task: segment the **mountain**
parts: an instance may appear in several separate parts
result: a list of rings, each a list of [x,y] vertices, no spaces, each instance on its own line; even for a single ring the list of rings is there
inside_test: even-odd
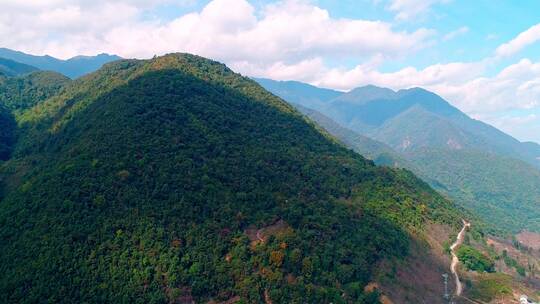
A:
[[[407,153],[401,154],[415,166],[411,168],[420,176],[431,183],[434,188],[453,197],[460,204],[478,215],[492,226],[516,233],[522,230],[540,231],[540,171],[523,161],[490,153],[474,150],[459,150],[426,148]]]
[[[254,78],[259,84],[269,91],[286,100],[292,103],[313,109],[318,108],[330,100],[331,100],[343,94],[341,92],[333,90],[320,88],[300,82],[294,81],[277,81],[261,78]]]
[[[55,72],[37,71],[22,76],[0,79],[0,103],[11,110],[15,112],[30,108],[38,103],[47,99],[59,93],[62,88],[70,82],[70,79],[63,75]]]
[[[3,74],[5,78],[6,77],[11,77],[29,73],[38,70],[37,68],[29,65],[24,64],[11,60],[3,58],[0,57],[0,78]]]
[[[13,77],[2,77],[0,74],[0,162],[8,159],[15,145],[17,129],[15,119],[15,115],[59,93],[60,89],[69,82],[68,78],[60,74],[54,72],[34,71],[34,69],[26,69],[24,64],[23,69],[18,71],[29,71],[29,73],[22,73],[22,75]]]
[[[535,166],[540,166],[538,145],[531,143],[524,144],[491,126],[470,118],[436,94],[419,88],[415,88],[399,91],[389,95],[388,89],[370,86],[357,89],[343,95],[325,104],[323,112],[328,112],[337,122],[358,132],[367,134],[388,144],[396,149],[413,149],[426,146],[435,147],[444,147],[456,150],[461,148],[481,150],[523,160]],[[364,92],[371,97],[377,89],[382,98],[371,98],[366,102],[364,98],[354,98]],[[391,132],[393,139],[386,138]],[[400,142],[396,142],[397,137],[404,140]],[[410,123],[417,124],[412,127]]]
[[[228,301],[242,303],[376,303],[377,293],[364,288],[372,281],[391,276],[401,265],[392,263],[408,257],[412,243],[428,234],[432,224],[455,232],[463,214],[409,171],[379,167],[338,143],[284,101],[268,92],[251,80],[234,73],[222,64],[189,54],[171,54],[149,60],[122,60],[107,64],[96,72],[70,82],[54,96],[17,115],[18,136],[11,158],[0,166],[2,189],[0,208],[0,299],[4,303],[62,302],[67,303],[203,303]],[[438,279],[429,291],[419,293],[406,289],[401,296],[421,297],[429,293],[431,302],[442,303],[441,285]],[[419,259],[438,278],[448,268]],[[429,243],[420,243],[418,253],[427,254]]]
[[[360,154],[369,159],[373,160],[375,164],[380,165],[403,168],[412,166],[412,164],[405,164],[406,160],[402,157],[389,146],[381,142],[372,139],[366,136],[361,135],[349,129],[343,127],[325,115],[315,110],[310,109],[300,105],[293,104],[298,110],[311,119],[324,129],[334,136],[342,141],[344,145],[350,147]]]
[[[320,103],[310,103],[313,109],[325,115],[326,119],[311,116],[328,131],[350,147],[368,156],[380,154],[379,149],[366,142],[365,137],[386,144],[393,152],[393,158],[401,158],[407,160],[398,164],[411,170],[423,178],[439,191],[452,197],[461,205],[472,211],[494,227],[507,231],[516,232],[525,229],[540,231],[540,196],[539,145],[535,143],[522,143],[510,136],[491,126],[467,116],[438,95],[420,88],[414,88],[395,92],[389,89],[367,86],[355,89]],[[266,80],[262,85],[279,96],[286,98],[279,89],[281,82]],[[344,128],[353,131],[356,135],[347,134],[335,127],[329,127],[328,118]],[[302,98],[298,97],[288,97],[293,104]],[[300,91],[292,92],[288,95],[304,94]],[[312,94],[318,93],[316,88]],[[303,103],[307,108],[309,103]]]
[[[94,71],[100,68],[104,64],[113,61],[121,59],[119,56],[106,54],[100,54],[96,56],[78,56],[65,60],[58,59],[47,55],[41,56],[30,55],[25,53],[4,48],[0,48],[0,57],[5,58],[36,67],[42,70],[53,71],[60,73],[71,78],[76,78]]]

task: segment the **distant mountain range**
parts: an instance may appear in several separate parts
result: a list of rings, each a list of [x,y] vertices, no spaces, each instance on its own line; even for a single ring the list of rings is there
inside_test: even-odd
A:
[[[4,58],[0,58],[0,76],[9,77],[11,77],[26,74],[35,71],[39,70],[35,67],[18,62]]]
[[[409,168],[431,183],[435,188],[449,194],[460,203],[497,227],[514,231],[529,229],[540,231],[540,145],[528,142],[524,143],[487,124],[471,118],[434,93],[418,88],[397,91],[373,86],[367,86],[343,92],[319,88],[299,82],[256,79],[263,87],[293,104],[347,145],[379,163],[392,163]],[[320,114],[314,115],[313,110]],[[333,119],[334,124],[328,122]],[[379,159],[388,159],[383,162]]]
[[[58,59],[47,55],[43,56],[36,56],[5,48],[0,48],[0,58],[8,59],[20,63],[42,70],[51,71],[55,71],[73,79],[94,71],[100,68],[103,64],[120,59],[121,57],[114,55],[104,54],[100,54],[96,56],[78,56],[65,60]],[[0,70],[2,65],[0,60]]]

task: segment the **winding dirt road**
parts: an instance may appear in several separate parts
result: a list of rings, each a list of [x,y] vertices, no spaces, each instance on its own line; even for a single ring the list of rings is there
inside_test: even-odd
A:
[[[456,287],[455,294],[456,296],[460,296],[462,292],[462,286],[457,270],[457,265],[459,262],[459,260],[455,252],[455,250],[458,246],[462,244],[465,232],[467,228],[471,226],[469,222],[463,220],[463,227],[456,237],[456,241],[452,244],[450,248],[452,257],[451,268],[451,272],[454,274],[456,282]]]

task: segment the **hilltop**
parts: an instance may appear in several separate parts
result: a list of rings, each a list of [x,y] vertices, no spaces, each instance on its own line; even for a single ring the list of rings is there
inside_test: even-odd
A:
[[[90,302],[203,302],[236,299],[251,303],[271,300],[276,303],[295,302],[373,303],[379,294],[363,289],[379,273],[392,270],[378,267],[382,263],[407,258],[413,239],[421,239],[428,225],[435,224],[456,230],[463,214],[409,171],[380,167],[338,143],[284,101],[266,91],[253,81],[233,72],[223,64],[188,54],[171,54],[150,60],[123,60],[107,64],[96,72],[68,83],[53,96],[17,113],[18,137],[10,157],[1,167],[3,186],[0,207],[0,265],[0,294],[4,302],[32,303],[37,301]]]

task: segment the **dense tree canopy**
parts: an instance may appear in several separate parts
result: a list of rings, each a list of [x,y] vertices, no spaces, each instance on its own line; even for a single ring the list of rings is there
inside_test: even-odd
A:
[[[15,143],[15,139],[16,123],[13,116],[9,110],[4,106],[0,103],[0,161],[8,159],[10,155]]]
[[[0,100],[3,105],[13,110],[18,111],[30,108],[42,101],[43,101],[57,94],[69,82],[68,78],[60,74],[52,72],[37,71],[27,75],[0,80]]]
[[[462,245],[457,251],[457,255],[460,261],[464,264],[467,269],[480,272],[495,272],[495,267],[494,263],[489,257],[478,250],[470,246],[466,245]]]
[[[167,303],[193,299],[197,302],[227,300],[236,297],[246,303],[257,303],[269,298],[276,303],[373,303],[377,295],[364,294],[363,288],[371,280],[374,268],[382,258],[399,258],[407,255],[409,233],[422,230],[426,220],[459,224],[459,214],[453,206],[408,171],[377,167],[372,162],[341,146],[317,129],[291,107],[250,80],[234,73],[221,64],[191,55],[174,54],[146,61],[127,60],[107,65],[96,73],[73,82],[59,94],[20,114],[21,135],[12,158],[2,166],[6,190],[0,205],[0,298],[5,302],[33,303],[43,301],[54,302]]]

